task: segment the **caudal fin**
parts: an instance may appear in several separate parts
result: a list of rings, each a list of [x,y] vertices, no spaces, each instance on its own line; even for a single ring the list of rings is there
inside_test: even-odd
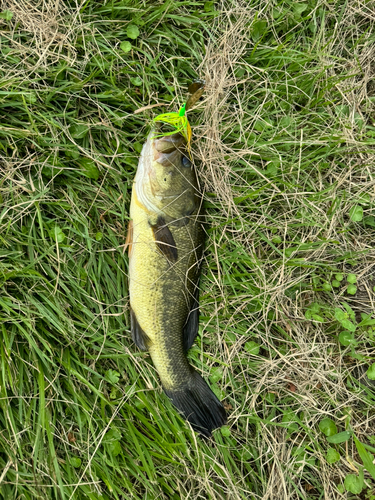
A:
[[[207,437],[210,437],[213,430],[226,424],[227,418],[225,410],[222,404],[215,395],[201,376],[195,371],[193,371],[189,380],[185,386],[176,390],[164,390],[167,395],[171,400],[174,405],[191,424],[194,430]]]

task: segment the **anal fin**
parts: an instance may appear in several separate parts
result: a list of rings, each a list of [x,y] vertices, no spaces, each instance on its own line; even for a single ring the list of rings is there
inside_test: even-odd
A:
[[[131,308],[130,312],[131,322],[131,332],[132,338],[135,343],[139,349],[143,351],[147,351],[150,343],[150,339],[140,326],[137,319],[135,314]]]

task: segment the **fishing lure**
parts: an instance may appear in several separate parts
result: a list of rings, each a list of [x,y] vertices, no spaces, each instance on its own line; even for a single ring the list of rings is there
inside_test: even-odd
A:
[[[191,127],[186,114],[187,111],[192,108],[202,95],[204,91],[205,82],[202,80],[197,80],[190,85],[188,89],[189,93],[191,94],[186,103],[176,112],[165,113],[157,115],[152,121],[157,122],[166,123],[175,129],[171,131],[158,133],[153,137],[161,137],[173,135],[177,132],[181,133],[186,140],[188,149],[189,149],[192,135]]]

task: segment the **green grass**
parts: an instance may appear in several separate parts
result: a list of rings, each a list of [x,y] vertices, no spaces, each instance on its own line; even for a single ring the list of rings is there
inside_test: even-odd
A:
[[[115,0],[99,2],[3,0],[0,21],[0,291],[0,498],[9,499],[272,499],[375,498],[374,349],[374,275],[375,199],[374,182],[375,108],[373,3],[365,0],[247,1],[197,2]],[[127,256],[124,252],[131,189],[140,150],[153,115],[177,109],[185,98],[188,84],[198,76],[207,80],[204,102],[190,115],[195,139],[193,144],[207,212],[207,245],[201,289],[201,330],[189,356],[228,407],[229,425],[215,432],[212,441],[202,441],[178,415],[162,392],[149,355],[139,352],[131,340],[128,315]],[[140,107],[160,105],[135,114]]]

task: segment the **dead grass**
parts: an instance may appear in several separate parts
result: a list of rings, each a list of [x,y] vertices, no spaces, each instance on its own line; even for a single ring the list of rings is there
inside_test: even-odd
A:
[[[76,30],[80,27],[79,11],[73,11],[61,0],[39,0],[35,1],[23,0],[1,0],[0,5],[1,11],[8,10],[13,13],[13,18],[25,36],[21,38],[15,37],[13,32],[7,30],[6,22],[2,20],[3,26],[2,36],[9,42],[12,54],[22,58],[22,63],[15,65],[7,75],[14,77],[23,75],[25,79],[33,78],[35,74],[60,61],[70,66],[74,66],[76,59],[76,53],[75,40],[77,36]]]

